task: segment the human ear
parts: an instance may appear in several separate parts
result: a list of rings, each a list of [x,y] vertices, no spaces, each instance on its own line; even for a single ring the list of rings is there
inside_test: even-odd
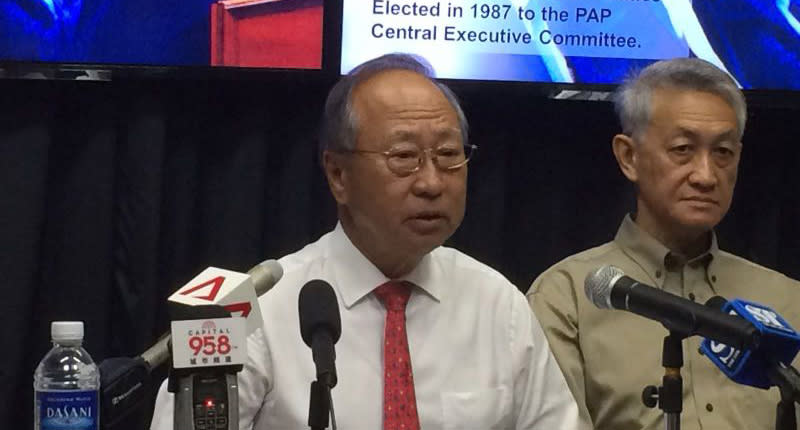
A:
[[[322,164],[331,193],[339,205],[346,204],[348,199],[346,183],[347,181],[347,171],[342,154],[336,153],[329,151],[324,151]]]
[[[636,183],[638,181],[636,143],[630,136],[623,134],[616,134],[612,140],[612,150],[622,173],[632,182]]]

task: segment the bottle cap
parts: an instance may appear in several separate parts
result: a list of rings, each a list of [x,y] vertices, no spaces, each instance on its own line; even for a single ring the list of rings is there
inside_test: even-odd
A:
[[[84,325],[82,321],[53,321],[51,324],[51,336],[53,341],[82,341],[84,334]]]

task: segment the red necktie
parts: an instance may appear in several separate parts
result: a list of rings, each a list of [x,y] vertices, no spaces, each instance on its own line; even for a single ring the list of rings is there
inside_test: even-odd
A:
[[[383,430],[416,430],[420,429],[417,412],[412,369],[408,345],[405,320],[405,308],[411,294],[411,285],[400,281],[390,281],[373,290],[387,311],[384,334],[384,405],[383,409],[384,423]]]

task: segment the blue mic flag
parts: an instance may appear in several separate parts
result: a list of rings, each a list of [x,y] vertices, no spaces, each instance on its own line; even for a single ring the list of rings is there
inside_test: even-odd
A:
[[[766,389],[774,385],[769,376],[770,369],[778,363],[790,365],[800,350],[800,336],[783,317],[767,306],[741,299],[735,299],[726,303],[722,308],[724,312],[742,317],[752,324],[761,334],[760,346],[756,349],[738,350],[727,345],[708,339],[704,339],[701,345],[702,352],[730,379],[740,384]]]

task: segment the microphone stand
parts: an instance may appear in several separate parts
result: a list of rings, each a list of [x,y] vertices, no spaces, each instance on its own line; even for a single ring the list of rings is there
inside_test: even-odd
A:
[[[311,430],[323,430],[327,428],[329,423],[330,399],[329,394],[331,390],[318,380],[311,382],[308,424]]]
[[[794,400],[791,395],[787,395],[787,393],[782,386],[780,390],[781,396],[781,400],[778,402],[776,410],[776,419],[775,430],[796,430],[797,428]]]
[[[780,388],[781,400],[777,403],[776,414],[776,422],[775,426],[776,430],[797,430],[797,423],[795,411],[795,402],[800,403],[800,376],[794,368],[778,362],[770,372],[769,376],[771,381]]]
[[[682,340],[687,337],[671,330],[669,335],[664,338],[662,353],[662,365],[665,369],[665,373],[662,379],[662,386],[656,387],[651,385],[644,388],[642,395],[642,401],[646,407],[652,408],[658,405],[664,414],[666,430],[680,430],[680,415],[682,411],[682,378],[680,370],[683,365],[683,355]]]
[[[331,386],[327,381],[323,382],[319,378],[311,383],[310,394],[310,399],[308,423],[311,430],[323,430],[327,429],[329,422],[329,416],[333,424],[332,430],[336,430],[336,422],[333,407]]]

